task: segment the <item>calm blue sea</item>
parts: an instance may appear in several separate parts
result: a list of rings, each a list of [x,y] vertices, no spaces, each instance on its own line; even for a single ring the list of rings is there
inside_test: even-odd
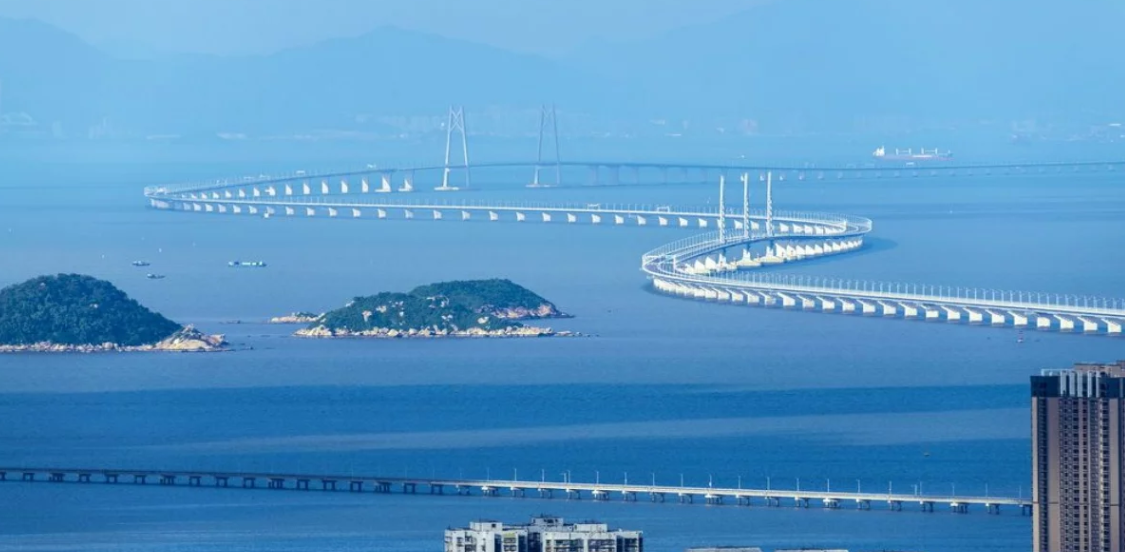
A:
[[[1030,484],[1027,377],[1043,368],[1125,357],[1122,340],[1030,332],[1022,344],[1010,330],[735,307],[668,298],[648,292],[638,266],[644,251],[689,234],[675,229],[405,221],[274,219],[165,213],[146,209],[139,190],[145,185],[185,179],[359,164],[416,155],[412,150],[311,145],[305,150],[289,146],[44,148],[7,151],[0,192],[0,286],[43,273],[79,272],[109,279],[153,310],[226,336],[244,350],[216,355],[0,355],[0,465],[104,466],[531,478],[619,481],[756,486],[894,490],[1025,496]],[[651,551],[671,552],[698,545],[819,546],[857,550],[1028,551],[1031,521],[1010,510],[1002,516],[807,510],[470,498],[0,483],[0,550],[74,551],[440,551],[443,529],[482,517],[518,521],[543,512],[644,530]],[[1125,257],[1125,183],[1118,173],[787,182],[775,188],[777,208],[844,212],[876,220],[869,247],[857,254],[786,267],[789,272],[905,282],[1119,296]],[[542,294],[576,317],[553,325],[595,335],[586,339],[467,341],[305,341],[287,337],[288,328],[260,323],[277,313],[335,308],[353,296],[448,279],[506,276]],[[472,198],[714,205],[717,186],[523,188],[530,175],[475,174]],[[651,155],[708,160],[739,153],[664,147]],[[225,264],[234,259],[267,261],[267,270],[231,270]],[[827,147],[826,156],[845,157],[844,146],[868,154],[869,144]],[[584,144],[588,156],[635,148]],[[145,280],[147,270],[167,274],[163,281]],[[574,172],[565,178],[582,185],[589,175]],[[129,266],[138,258],[153,262],[148,270]],[[496,157],[512,145],[490,144]]]

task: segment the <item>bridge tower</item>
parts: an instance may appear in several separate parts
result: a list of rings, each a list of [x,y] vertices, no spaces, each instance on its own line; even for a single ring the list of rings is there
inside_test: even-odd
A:
[[[540,115],[538,139],[537,158],[532,187],[537,187],[541,186],[540,177],[540,173],[543,166],[543,149],[545,137],[549,128],[553,142],[554,156],[555,180],[555,185],[561,184],[561,161],[559,151],[559,145],[556,110],[554,105],[542,105]]]
[[[454,132],[459,132],[461,136],[463,155],[463,166],[465,173],[465,187],[470,187],[470,177],[469,160],[463,107],[459,106],[451,106],[449,111],[448,120],[446,127],[447,135],[445,154],[445,159],[442,184],[437,190],[454,190],[458,188],[450,187],[448,182],[451,169],[450,160],[452,140]]]
[[[725,174],[720,174],[719,181],[719,194],[718,229],[719,244],[724,243],[725,233]]]
[[[766,233],[767,237],[773,237],[774,233],[773,222],[772,189],[772,171],[767,171],[766,190]]]
[[[741,181],[743,185],[743,203],[742,216],[743,234],[742,236],[744,240],[749,240],[751,234],[750,229],[749,198],[749,175],[747,172],[743,172],[741,176]]]

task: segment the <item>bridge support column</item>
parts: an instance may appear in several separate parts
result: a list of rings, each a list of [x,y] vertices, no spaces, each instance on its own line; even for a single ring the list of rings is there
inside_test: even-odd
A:
[[[175,485],[176,481],[176,475],[172,474],[162,474],[159,480],[159,485]]]
[[[285,478],[268,478],[268,488],[273,489],[285,489]]]
[[[49,475],[49,482],[63,482],[65,479],[65,474],[63,473],[56,472]]]
[[[402,492],[405,494],[416,494],[417,484],[415,483],[402,483]]]
[[[636,502],[637,498],[636,493],[632,491],[623,491],[623,500],[626,502]]]
[[[693,497],[691,494],[682,493],[678,495],[679,501],[682,504],[687,503],[689,504],[694,502]]]
[[[857,509],[862,510],[871,510],[871,504],[870,500],[857,500]]]
[[[256,488],[256,478],[252,477],[242,477],[242,488]]]
[[[202,476],[198,475],[189,475],[188,484],[190,486],[201,486],[202,482]]]
[[[511,487],[510,492],[512,497],[526,498],[526,493],[525,489],[517,487]]]
[[[89,473],[79,473],[78,476],[78,482],[81,483],[90,483],[91,481],[91,474]]]
[[[336,480],[330,479],[321,479],[322,486],[322,490],[327,491],[337,491]]]
[[[115,473],[105,473],[104,476],[104,483],[111,484],[117,484],[119,475]]]
[[[310,480],[306,479],[296,479],[294,488],[298,490],[309,490]]]
[[[1000,504],[986,504],[986,508],[989,514],[996,515],[1000,514]]]
[[[921,512],[934,513],[934,503],[930,501],[920,501]]]
[[[723,497],[719,495],[706,495],[705,498],[706,504],[713,505],[723,505]]]
[[[214,483],[215,487],[229,487],[229,476],[214,476]]]
[[[539,497],[549,499],[553,498],[553,489],[545,489],[541,488],[538,489]]]
[[[25,481],[35,481],[35,476],[37,475],[33,472],[24,472],[22,475],[22,480]]]
[[[435,494],[442,495],[444,494],[444,485],[440,484],[431,484],[429,488],[431,494]]]
[[[364,483],[361,481],[354,480],[349,482],[349,492],[362,492]]]
[[[902,511],[903,508],[902,501],[893,500],[888,502],[888,509],[892,511]]]
[[[650,492],[650,502],[658,502],[662,503],[665,502],[665,494],[657,492]]]
[[[142,485],[146,484],[146,477],[148,476],[142,475],[134,475],[133,483]]]
[[[471,488],[467,486],[459,485],[456,488],[457,494],[467,496],[471,495]]]
[[[391,493],[391,483],[384,481],[380,481],[375,483],[375,487],[374,491],[378,493]]]

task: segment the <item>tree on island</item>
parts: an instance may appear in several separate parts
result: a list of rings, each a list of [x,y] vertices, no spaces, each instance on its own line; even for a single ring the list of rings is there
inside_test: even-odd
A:
[[[79,274],[61,274],[53,276],[42,276],[0,289],[0,345],[29,345],[39,343],[50,343],[62,345],[97,345],[108,343],[130,347],[157,343],[181,330],[180,325],[144,307],[109,282]]]

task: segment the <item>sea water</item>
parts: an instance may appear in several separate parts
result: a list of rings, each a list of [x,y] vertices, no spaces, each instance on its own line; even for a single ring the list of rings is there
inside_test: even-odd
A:
[[[641,253],[691,232],[677,229],[526,223],[290,219],[169,213],[146,209],[140,188],[174,179],[265,170],[282,162],[209,150],[179,157],[15,160],[0,187],[0,283],[10,284],[41,273],[79,272],[109,279],[147,306],[181,322],[226,335],[239,351],[212,355],[133,354],[0,356],[0,465],[197,469],[561,480],[756,487],[1028,496],[1030,481],[1028,376],[1044,368],[1123,357],[1120,339],[1028,331],[1020,343],[1015,330],[709,304],[653,294],[638,269]],[[677,551],[694,545],[817,546],[858,550],[1027,551],[1031,520],[1010,509],[1000,515],[871,511],[719,506],[414,495],[9,483],[0,484],[0,550],[368,550],[439,551],[444,528],[487,517],[516,523],[541,512],[644,530],[649,551]],[[841,212],[873,218],[876,228],[862,252],[783,267],[787,272],[858,279],[1118,296],[1123,257],[1125,189],[1116,173],[1094,175],[793,180],[775,184],[776,208]],[[549,298],[577,318],[550,323],[593,335],[580,339],[313,341],[287,337],[294,328],[261,323],[272,315],[338,307],[353,296],[454,278],[507,277]],[[474,174],[474,191],[428,197],[715,206],[716,185],[527,189],[515,178]],[[266,269],[230,269],[234,259],[267,261]],[[756,182],[752,200],[759,207],[764,192]],[[164,280],[147,280],[144,271],[165,274]]]

